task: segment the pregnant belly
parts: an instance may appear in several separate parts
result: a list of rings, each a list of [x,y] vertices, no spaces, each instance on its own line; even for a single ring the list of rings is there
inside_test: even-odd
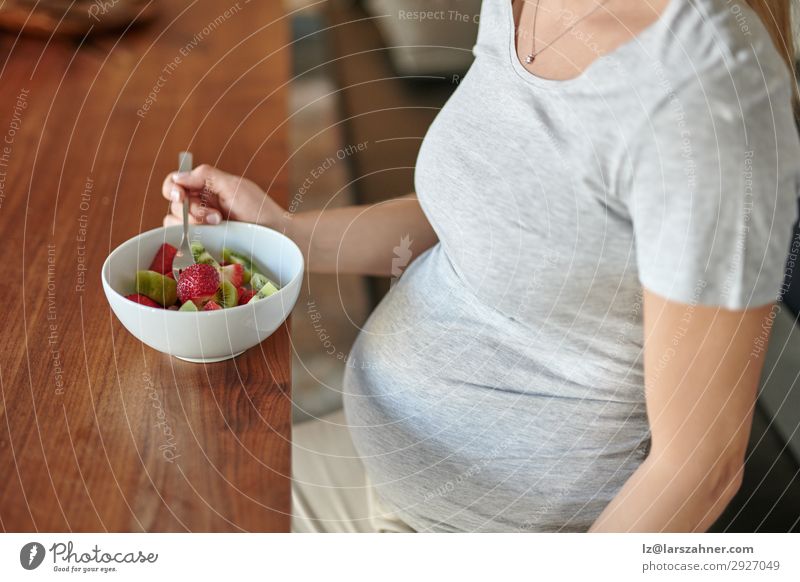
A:
[[[520,347],[507,320],[474,300],[444,268],[440,248],[436,247],[416,261],[375,311],[357,341],[348,364],[345,381],[345,407],[353,438],[374,485],[387,505],[418,530],[455,531],[584,531],[644,458],[647,424],[643,403],[564,397],[555,378],[543,378],[537,360]]]

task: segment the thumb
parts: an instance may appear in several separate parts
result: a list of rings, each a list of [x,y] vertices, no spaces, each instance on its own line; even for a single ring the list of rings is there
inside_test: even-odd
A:
[[[217,195],[224,196],[231,183],[232,176],[208,164],[201,164],[189,172],[176,172],[172,174],[172,178],[173,182],[190,190],[203,190]]]

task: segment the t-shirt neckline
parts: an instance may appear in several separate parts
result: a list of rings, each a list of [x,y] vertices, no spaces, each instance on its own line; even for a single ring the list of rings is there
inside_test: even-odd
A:
[[[524,81],[535,86],[550,89],[563,89],[582,84],[592,77],[596,71],[605,64],[621,60],[638,45],[642,45],[655,35],[664,26],[668,24],[672,12],[682,0],[669,0],[657,19],[632,38],[627,40],[610,52],[596,58],[577,76],[566,79],[550,79],[536,75],[525,68],[517,55],[516,38],[516,27],[513,9],[512,0],[500,0],[505,6],[507,29],[507,41],[509,52],[509,62],[514,72]],[[592,84],[597,85],[596,78]]]

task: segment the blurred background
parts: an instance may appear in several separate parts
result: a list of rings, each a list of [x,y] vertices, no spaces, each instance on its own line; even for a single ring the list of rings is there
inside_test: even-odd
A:
[[[470,66],[477,29],[481,0],[283,0],[284,12],[290,23],[292,62],[289,87],[289,207],[294,211],[376,202],[412,192],[415,158],[425,131]],[[786,293],[777,313],[755,414],[743,488],[712,531],[800,531],[800,296],[800,281],[787,277]],[[351,345],[365,320],[389,288],[388,280],[359,277],[310,275],[292,317],[293,418],[296,424],[340,408],[342,377]],[[135,15],[139,24],[157,16],[148,0],[46,0],[0,0],[0,27],[40,34],[48,43],[53,30],[80,37],[90,24],[97,31],[122,27]],[[799,257],[800,233],[797,229],[787,256]],[[94,12],[103,16],[95,22],[85,19]]]
[[[300,202],[298,209],[371,203],[413,192],[413,170],[418,148],[429,124],[470,65],[480,6],[480,0],[409,2],[386,0],[347,1],[285,0],[293,21],[293,79],[290,92],[292,121],[290,133],[292,156],[290,198]],[[311,275],[293,317],[293,392],[295,421],[319,416],[341,406],[341,384],[346,354],[367,316],[388,289],[388,280]],[[328,169],[317,171],[329,157],[337,161]],[[309,299],[320,318],[309,318]],[[429,19],[417,16],[420,10],[435,15]]]

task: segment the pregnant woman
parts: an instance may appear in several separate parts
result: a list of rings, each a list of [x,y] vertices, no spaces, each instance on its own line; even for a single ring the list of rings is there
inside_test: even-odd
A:
[[[305,423],[295,430],[294,530],[299,531],[705,531],[719,516],[740,485],[762,359],[797,213],[799,143],[794,123],[788,0],[742,2],[719,0],[484,0],[473,66],[427,132],[416,167],[416,194],[376,205],[287,214],[250,181],[208,166],[166,178],[162,192],[173,203],[165,224],[179,223],[181,199],[191,196],[193,220],[213,224],[228,219],[257,222],[289,234],[304,251],[311,271],[392,276],[393,250],[408,235],[413,260],[368,321],[351,352],[345,379],[345,415]]]

